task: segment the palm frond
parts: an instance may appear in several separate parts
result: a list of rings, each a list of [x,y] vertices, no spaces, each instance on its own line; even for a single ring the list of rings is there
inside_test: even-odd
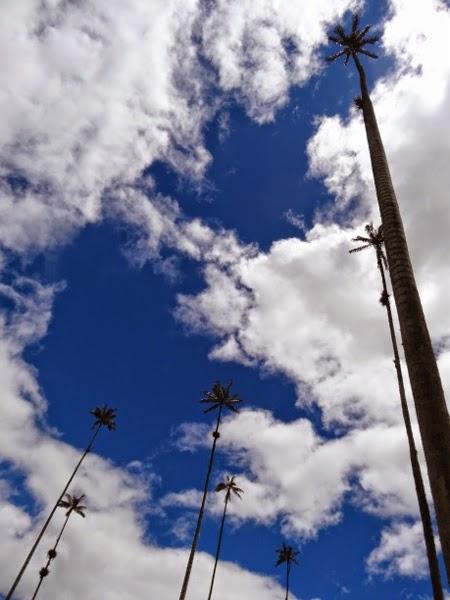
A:
[[[371,28],[371,25],[366,25],[363,29],[357,32],[355,32],[356,34],[356,38],[359,40],[357,41],[362,41]]]
[[[241,495],[245,491],[237,486],[235,480],[235,476],[229,477],[231,476],[226,476],[226,480],[218,484],[215,491],[217,492],[227,490],[226,498],[230,499],[232,492],[241,499]]]
[[[348,34],[340,23],[336,26],[333,33],[328,36],[329,41],[344,47],[341,51],[329,56],[325,60],[330,63],[343,56],[345,57],[344,64],[347,66],[352,55],[355,59],[358,52],[374,59],[378,58],[378,55],[365,49],[366,44],[376,44],[380,39],[380,35],[367,35],[372,26],[368,25],[359,30],[360,24],[359,16],[355,14],[352,20],[352,24]]]
[[[363,100],[361,96],[358,96],[354,98],[354,106],[359,110],[363,110]]]
[[[375,44],[379,42],[381,38],[381,36],[379,35],[372,35],[374,36],[365,37],[364,40],[364,44]]]
[[[299,564],[295,557],[300,553],[294,550],[292,546],[283,543],[282,547],[277,550],[278,556],[277,562],[276,562],[275,566],[279,566],[281,564],[286,562],[291,563],[293,562],[298,565]]]
[[[85,516],[84,512],[87,507],[81,504],[85,496],[84,494],[77,496],[67,493],[65,496],[66,500],[62,500],[58,503],[58,507],[67,509],[66,516],[70,515],[72,511],[75,512],[84,518]]]
[[[218,405],[217,403],[213,405],[205,410],[204,409],[204,414],[208,413],[218,408],[219,407],[219,403]]]
[[[343,40],[346,38],[345,30],[341,24],[339,24],[335,27],[334,31],[337,36]]]
[[[325,57],[325,61],[329,63],[331,63],[333,62],[345,54],[345,51],[343,50],[340,51],[335,53],[335,54]]]
[[[328,37],[329,41],[334,43],[337,44],[341,45],[341,44],[342,39],[332,34],[329,34]]]
[[[96,407],[89,412],[95,417],[93,428],[98,426],[102,426],[106,427],[109,431],[116,430],[116,424],[115,422],[117,410],[105,405],[102,407]]]
[[[378,55],[372,52],[366,50],[362,48],[359,51],[360,53],[365,55],[373,59],[378,59],[379,57]]]
[[[220,407],[229,409],[234,412],[239,412],[236,406],[242,402],[242,400],[237,393],[235,394],[231,394],[232,381],[230,381],[227,386],[223,386],[220,382],[214,382],[212,389],[204,392],[204,396],[200,401],[201,403],[212,404],[203,412],[206,413]]]

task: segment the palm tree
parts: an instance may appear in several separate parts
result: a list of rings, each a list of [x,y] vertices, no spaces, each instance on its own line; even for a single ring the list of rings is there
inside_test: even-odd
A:
[[[348,34],[340,24],[328,39],[339,46],[339,51],[326,59],[331,63],[340,57],[345,57],[345,65],[352,59],[359,74],[361,96],[358,100],[362,108],[378,202],[381,216],[386,251],[395,302],[399,319],[401,334],[427,465],[447,574],[450,582],[450,421],[432,344],[416,284],[401,217],[382,140],[368,89],[366,77],[359,55],[375,59],[377,55],[366,47],[379,41],[379,36],[369,34],[370,26],[361,27],[357,14],[353,19],[351,30]]]
[[[62,500],[74,478],[87,455],[91,451],[97,436],[101,428],[104,427],[111,431],[116,430],[116,425],[115,421],[116,415],[116,410],[105,405],[102,407],[97,407],[89,412],[96,418],[92,427],[93,433],[87,446],[64,487],[62,491],[50,512],[37,537],[7,595],[4,600],[10,600],[26,569],[36,549]]]
[[[215,491],[218,492],[226,490],[223,513],[220,527],[215,559],[211,582],[209,591],[208,600],[211,600],[215,577],[218,562],[219,558],[223,533],[228,504],[232,497],[232,494],[236,495],[241,500],[241,494],[245,492],[235,484],[235,476],[229,477],[228,475],[225,482],[222,482],[217,485]]]
[[[52,561],[56,558],[58,545],[72,512],[74,512],[85,518],[84,512],[87,508],[81,504],[86,495],[77,496],[65,493],[66,500],[60,500],[57,507],[68,509],[66,513],[66,517],[59,534],[53,547],[48,551],[47,556],[48,557],[46,565],[39,570],[39,580],[31,600],[35,600],[45,577],[47,577],[49,573],[49,567]]]
[[[388,292],[385,272],[388,268],[387,260],[383,249],[384,239],[381,225],[376,229],[371,223],[365,226],[366,236],[358,236],[352,241],[364,244],[349,251],[351,253],[359,252],[368,248],[373,248],[376,254],[377,266],[380,273],[382,284],[382,293],[379,301],[386,308],[396,371],[402,411],[408,440],[411,464],[422,523],[434,598],[436,600],[443,600],[443,593],[435,544],[431,517],[414,439],[406,396],[402,371],[390,302],[390,296]]]
[[[211,405],[203,411],[205,414],[213,411],[217,409],[218,413],[216,422],[216,426],[212,434],[213,440],[205,481],[202,499],[187,565],[179,598],[179,600],[184,600],[186,595],[199,536],[204,513],[205,506],[214,459],[217,441],[221,437],[219,432],[223,410],[228,409],[235,413],[239,412],[237,407],[242,401],[237,394],[231,394],[231,391],[232,381],[225,387],[218,382],[215,383],[210,391],[205,391],[204,396],[200,402]]]
[[[286,563],[286,593],[285,600],[288,600],[289,590],[289,580],[291,567],[292,563],[299,564],[295,557],[300,553],[294,550],[290,545],[283,543],[282,547],[277,550],[278,558],[275,566],[279,566],[283,563]]]

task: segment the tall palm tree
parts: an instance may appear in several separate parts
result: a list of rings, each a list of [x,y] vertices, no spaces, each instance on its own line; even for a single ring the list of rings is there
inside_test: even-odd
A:
[[[241,494],[245,492],[235,484],[235,476],[231,477],[227,476],[225,482],[222,482],[217,485],[215,491],[220,492],[226,490],[223,513],[220,527],[217,547],[216,551],[215,560],[212,576],[208,597],[208,600],[211,600],[214,583],[215,579],[216,571],[220,553],[223,533],[228,504],[234,494],[241,500]]]
[[[278,566],[286,562],[286,593],[285,600],[288,600],[289,590],[289,584],[290,572],[292,563],[299,564],[295,557],[300,553],[294,550],[290,545],[283,543],[282,547],[277,550],[278,556],[277,561],[275,566]]]
[[[97,436],[101,428],[104,427],[110,431],[116,430],[116,425],[115,421],[116,415],[116,410],[105,405],[102,407],[97,407],[89,412],[96,418],[92,427],[93,432],[88,444],[65,485],[61,493],[55,503],[42,527],[33,545],[20,569],[18,574],[4,600],[10,600],[26,569],[33,555],[56,511],[74,478],[87,455],[91,451]]]
[[[66,500],[59,501],[58,506],[67,510],[65,519],[61,529],[53,546],[48,552],[46,565],[39,570],[39,580],[31,600],[35,600],[45,577],[47,577],[49,573],[49,567],[51,563],[57,556],[57,548],[66,526],[71,515],[74,512],[85,518],[84,512],[87,508],[81,504],[86,495],[77,496],[66,493],[68,494],[65,494]]]
[[[225,387],[218,382],[215,383],[210,391],[205,391],[204,396],[200,402],[211,405],[203,411],[205,414],[213,411],[218,410],[216,426],[212,434],[213,442],[210,454],[202,499],[187,565],[186,568],[181,590],[179,600],[184,600],[186,596],[194,558],[199,537],[209,485],[214,459],[217,442],[220,437],[220,427],[223,410],[228,409],[235,413],[239,412],[237,407],[242,401],[237,394],[231,394],[232,381]]]
[[[358,102],[362,108],[378,202],[381,216],[386,251],[395,302],[399,319],[401,334],[421,435],[436,513],[438,526],[448,577],[450,582],[450,421],[436,360],[414,276],[402,221],[390,174],[388,163],[367,84],[366,76],[359,55],[375,59],[377,55],[366,48],[379,40],[379,36],[369,34],[370,26],[361,27],[357,14],[353,19],[351,29],[347,34],[340,24],[328,39],[339,46],[339,51],[327,58],[330,63],[343,56],[347,65],[351,57],[359,75],[361,96]]]
[[[385,272],[388,268],[387,260],[383,248],[384,240],[382,226],[375,228],[372,223],[365,226],[366,236],[358,236],[352,240],[363,244],[348,251],[352,253],[359,252],[368,248],[373,248],[376,254],[377,266],[380,273],[382,284],[382,293],[379,301],[386,309],[397,377],[401,406],[408,440],[411,464],[422,523],[427,553],[430,575],[433,591],[434,600],[443,600],[443,593],[435,544],[431,517],[416,448],[406,396],[404,383],[390,301],[390,296],[388,292]]]

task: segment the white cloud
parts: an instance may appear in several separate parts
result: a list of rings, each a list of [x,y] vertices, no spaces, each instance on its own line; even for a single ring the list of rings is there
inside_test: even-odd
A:
[[[239,471],[234,473],[245,492],[243,500],[230,506],[230,514],[238,520],[251,520],[266,525],[280,518],[285,532],[304,539],[314,537],[321,528],[335,524],[340,521],[343,502],[348,500],[370,513],[387,518],[408,515],[416,517],[418,511],[408,459],[408,449],[402,424],[393,426],[381,425],[351,432],[333,439],[321,438],[314,430],[310,421],[302,418],[289,422],[278,421],[267,411],[244,410],[237,416],[225,420],[222,427],[219,449],[229,454],[229,462]],[[186,423],[178,433],[178,448],[191,451],[209,444],[204,427]],[[163,506],[182,506],[193,508],[198,505],[200,492],[192,489],[166,495],[163,500]],[[208,501],[209,510],[219,515],[222,508],[222,499],[213,494]]]
[[[243,458],[246,503],[236,503],[236,517],[249,518],[251,508],[263,523],[282,514],[285,528],[309,537],[325,525],[337,522],[346,493],[376,515],[396,516],[415,513],[383,310],[376,304],[379,285],[371,254],[349,258],[346,246],[369,213],[370,171],[360,116],[352,112],[347,123],[337,118],[322,119],[308,149],[312,175],[323,176],[329,191],[338,196],[338,208],[344,208],[353,196],[362,195],[361,206],[351,228],[317,224],[304,242],[294,239],[279,241],[265,254],[240,245],[234,233],[213,231],[198,220],[186,220],[176,202],[133,186],[145,167],[160,158],[193,178],[201,176],[210,157],[203,144],[202,127],[218,107],[204,98],[211,81],[198,60],[192,34],[201,40],[202,52],[213,62],[222,91],[233,93],[256,121],[268,121],[287,100],[290,84],[304,82],[317,67],[313,52],[324,37],[324,27],[352,2],[305,2],[292,9],[292,2],[217,2],[200,26],[200,5],[193,0],[67,3],[61,1],[20,3],[8,0],[2,8],[5,34],[0,43],[0,106],[1,244],[20,253],[62,243],[80,227],[111,212],[136,230],[135,261],[157,258],[162,243],[208,264],[205,270],[207,287],[198,297],[180,296],[178,316],[191,327],[219,336],[211,358],[234,360],[286,373],[298,386],[300,402],[318,402],[327,425],[338,424],[345,436],[324,442],[304,418],[288,424],[272,422],[270,416],[260,412],[259,431],[242,416],[227,423],[230,450]],[[448,283],[447,238],[449,226],[446,204],[448,148],[449,63],[447,53],[439,45],[446,37],[449,17],[442,4],[428,0],[415,7],[404,1],[395,0],[383,43],[397,60],[396,71],[378,83],[374,98],[404,214],[415,265],[433,336],[443,350],[448,346],[450,318],[444,301]],[[181,573],[186,554],[143,543],[144,527],[138,511],[148,492],[141,480],[92,456],[80,481],[92,504],[92,540],[87,552],[82,520],[73,522],[65,540],[74,562],[62,547],[58,570],[45,582],[49,599],[58,597],[59,577],[72,597],[107,597],[147,597],[149,584],[155,596],[175,594],[174,572]],[[17,307],[17,315],[4,316],[0,349],[2,398],[1,456],[25,474],[27,488],[43,507],[50,502],[78,453],[39,429],[35,420],[44,414],[45,403],[32,370],[19,356],[25,344],[44,335],[55,290],[34,284],[27,294],[7,286],[1,289]],[[9,490],[2,490],[1,503],[3,587],[13,578],[10,556],[19,556],[36,526],[25,509],[15,506]],[[279,593],[273,582],[228,565],[229,583],[217,592],[225,600],[234,596],[269,598]],[[371,561],[375,566],[391,555],[395,569],[408,571],[408,561],[387,533]],[[289,462],[286,439],[291,441],[305,460],[299,468],[277,469],[274,457]],[[211,563],[204,554],[199,560],[193,589],[204,589]],[[298,494],[313,475],[316,483],[313,495]],[[450,372],[450,351],[439,356],[444,373]],[[445,35],[428,37],[417,29],[417,21],[424,31],[443,30]],[[299,49],[288,61],[285,46]],[[350,474],[357,477],[356,495]]]
[[[317,214],[315,225],[303,241],[294,238],[274,242],[269,251],[244,257],[225,272],[205,269],[206,288],[197,295],[180,297],[177,316],[190,326],[217,338],[210,358],[251,363],[255,361],[264,369],[284,373],[297,384],[299,406],[313,402],[320,408],[324,424],[341,438],[321,441],[311,429],[309,437],[299,431],[301,420],[286,424],[272,424],[270,431],[282,430],[286,444],[276,453],[279,465],[286,461],[287,467],[275,469],[258,438],[260,426],[239,431],[245,444],[245,472],[251,481],[263,486],[267,519],[282,515],[286,526],[306,536],[339,519],[341,505],[346,498],[359,504],[363,509],[394,520],[417,513],[384,309],[378,304],[380,282],[372,252],[349,257],[350,239],[361,232],[369,218],[378,223],[366,138],[360,115],[352,108],[347,119],[332,117],[318,119],[317,132],[307,145],[311,175],[322,178],[330,193],[336,197],[335,207]],[[450,321],[446,299],[450,290],[450,274],[447,260],[449,220],[447,205],[449,141],[450,63],[441,45],[444,34],[436,42],[432,28],[449,33],[450,13],[444,4],[430,0],[414,6],[402,0],[392,1],[392,13],[386,23],[384,46],[396,59],[396,67],[376,84],[373,97],[404,219],[423,303],[439,358],[444,387],[449,391]],[[392,572],[411,573],[424,558],[420,551],[413,558],[390,552],[392,533],[402,532],[394,523],[371,558],[372,567],[391,555]],[[300,494],[306,481],[316,480],[306,472],[310,468],[319,481],[310,497]],[[294,439],[287,443],[294,430],[295,448],[309,457],[290,465]],[[213,301],[221,293],[220,300],[232,312],[225,320]],[[355,198],[360,198],[350,218],[344,212]],[[331,223],[337,214],[347,222],[346,226]],[[331,473],[321,464],[330,452]],[[265,481],[268,473],[275,483]]]
[[[152,531],[151,515],[148,532],[147,517],[153,505],[150,485],[154,480],[137,460],[131,463],[128,470],[116,467],[96,454],[91,454],[87,458],[71,490],[86,493],[87,513],[86,520],[72,516],[58,550],[58,555],[44,584],[46,597],[50,600],[61,598],[61,589],[66,600],[77,598],[119,600],[147,598],[149,593],[159,597],[174,597],[178,593],[187,559],[187,551],[162,548],[145,540]],[[46,406],[33,371],[20,357],[23,346],[43,336],[50,317],[52,299],[56,290],[28,281],[19,280],[16,287],[2,287],[0,291],[15,302],[22,310],[11,309],[11,318],[4,317],[0,324],[0,388],[2,399],[0,407],[0,454],[3,464],[24,476],[23,482],[0,485],[0,560],[3,566],[0,576],[0,590],[6,592],[51,505],[79,457],[79,451],[41,428],[38,423],[45,415]],[[282,594],[282,589],[274,580],[248,571],[235,564],[223,562],[217,580],[217,597],[221,600],[231,600],[240,592],[251,598],[269,599]],[[37,581],[37,571],[44,561],[46,552],[61,526],[63,515],[57,513],[29,568],[17,593],[17,599],[29,597]],[[209,581],[213,560],[211,556],[199,552],[195,562],[191,590],[192,598],[200,598]]]
[[[422,524],[419,522],[412,523],[396,522],[389,527],[383,530],[379,546],[369,554],[367,561],[369,573],[376,574],[380,574],[387,578],[391,577],[398,574],[418,578],[425,576],[428,570],[428,567],[423,536]]]
[[[317,48],[325,39],[325,30],[349,8],[359,5],[360,1],[342,0],[331,2],[310,2],[302,0],[293,3],[288,0],[277,1],[261,0],[255,3],[250,0],[219,0],[207,18],[203,36],[204,51],[217,69],[220,87],[235,94],[239,101],[243,102],[249,115],[260,123],[274,119],[275,111],[287,103],[290,85],[303,84],[321,65],[314,54]]]
[[[290,1],[219,2],[207,10],[199,0],[130,0],[124,1],[86,0],[82,4],[57,0],[51,2],[6,0],[2,7],[5,29],[0,45],[0,108],[4,118],[0,127],[0,176],[1,180],[0,239],[6,247],[22,252],[63,243],[86,223],[100,220],[116,185],[132,184],[154,160],[166,161],[177,171],[198,180],[211,158],[203,143],[203,128],[220,107],[224,94],[233,91],[257,121],[273,119],[274,111],[286,102],[290,84],[304,83],[317,67],[312,56],[324,37],[325,27],[355,1],[299,2],[294,11]],[[286,43],[296,50],[288,55]]]

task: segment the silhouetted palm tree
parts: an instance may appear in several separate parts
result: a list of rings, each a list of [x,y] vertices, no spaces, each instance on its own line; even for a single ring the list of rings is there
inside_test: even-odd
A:
[[[106,406],[101,407],[97,407],[89,412],[96,418],[93,427],[93,433],[87,446],[80,459],[74,469],[52,509],[41,529],[19,572],[5,599],[10,600],[26,569],[52,518],[55,512],[67,491],[79,469],[87,455],[92,449],[96,438],[101,428],[104,427],[111,431],[116,429],[116,425],[115,421],[116,415],[116,410]]]
[[[208,413],[215,410],[219,410],[216,422],[216,426],[212,434],[213,440],[204,487],[202,499],[187,565],[179,598],[179,600],[184,600],[186,595],[195,554],[200,532],[208,490],[210,478],[212,470],[217,442],[220,437],[219,431],[220,427],[223,410],[228,409],[235,413],[239,412],[237,407],[242,401],[237,394],[231,394],[230,390],[233,382],[229,382],[228,386],[224,386],[216,381],[210,391],[205,391],[204,396],[200,402],[211,405],[203,413]]]
[[[286,562],[286,593],[285,600],[288,600],[289,590],[289,584],[290,572],[292,563],[299,564],[295,557],[300,553],[294,550],[290,545],[283,543],[282,547],[277,550],[278,558],[275,566],[278,566]]]
[[[87,508],[81,504],[86,495],[77,496],[73,496],[70,494],[65,494],[66,500],[61,500],[58,505],[58,507],[68,509],[66,513],[66,517],[59,534],[53,547],[48,551],[47,556],[48,557],[46,565],[39,570],[39,580],[31,600],[35,600],[45,577],[47,577],[49,573],[49,567],[52,561],[56,558],[58,545],[72,512],[74,512],[85,518],[84,512]]]
[[[388,269],[387,260],[383,250],[384,238],[381,224],[377,229],[371,223],[365,226],[366,236],[358,236],[352,240],[364,244],[350,250],[350,253],[359,252],[368,248],[373,248],[376,254],[377,264],[382,283],[382,293],[379,301],[386,309],[397,377],[402,411],[408,440],[411,464],[422,523],[427,553],[434,598],[436,600],[443,600],[443,593],[435,544],[431,517],[416,448],[406,396],[403,377],[393,319],[385,273],[385,269]]]
[[[378,202],[381,216],[385,246],[406,360],[425,454],[440,536],[448,576],[450,581],[450,421],[436,360],[416,284],[401,217],[382,141],[367,84],[365,72],[360,60],[359,54],[374,59],[378,56],[366,48],[379,40],[379,35],[369,35],[370,25],[360,29],[359,17],[354,15],[351,29],[348,34],[340,24],[329,37],[330,41],[340,46],[340,50],[326,60],[332,62],[343,56],[347,65],[351,57],[359,74],[361,96],[358,102],[362,108]]]
[[[241,494],[245,492],[235,484],[235,476],[229,477],[228,475],[225,482],[222,482],[217,485],[215,491],[220,492],[226,490],[224,502],[224,508],[220,527],[215,559],[211,582],[209,591],[208,600],[211,600],[217,566],[220,554],[221,545],[228,503],[231,499],[233,494],[241,499]]]

